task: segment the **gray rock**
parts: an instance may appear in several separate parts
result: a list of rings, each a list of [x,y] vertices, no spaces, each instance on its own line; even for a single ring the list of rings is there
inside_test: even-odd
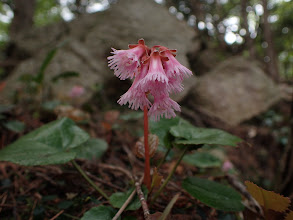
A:
[[[184,65],[189,67],[186,54],[192,47],[194,51],[199,46],[197,41],[193,42],[196,33],[192,28],[187,26],[186,22],[177,20],[175,16],[169,14],[167,8],[158,4],[151,0],[121,0],[105,11],[93,14],[84,15],[69,23],[63,22],[36,29],[31,32],[17,38],[17,45],[33,56],[20,64],[6,81],[7,85],[1,95],[3,99],[9,102],[12,94],[16,89],[20,90],[24,85],[17,80],[24,73],[36,74],[42,62],[45,58],[49,50],[55,47],[62,42],[66,42],[65,46],[61,47],[52,61],[46,70],[45,79],[45,85],[50,85],[52,88],[53,96],[63,100],[70,101],[68,95],[71,88],[75,85],[79,85],[86,88],[86,93],[79,101],[82,103],[88,100],[93,94],[93,85],[98,84],[103,84],[107,81],[115,77],[112,71],[107,67],[107,56],[110,55],[111,47],[118,49],[127,49],[127,44],[136,44],[139,38],[144,38],[148,46],[156,45],[160,44],[178,50],[177,59]],[[61,80],[55,84],[50,83],[51,78],[65,71],[74,71],[80,73],[80,77]],[[194,77],[185,82],[185,92],[181,93],[175,97],[177,101],[182,99],[194,83]]]
[[[188,101],[194,106],[195,106],[208,115],[215,117],[233,126],[253,117],[264,111],[282,98],[282,93],[279,86],[274,83],[270,77],[268,77],[260,67],[257,62],[241,57],[231,57],[221,63],[210,72],[200,77],[198,77],[196,85],[192,91],[191,100]]]

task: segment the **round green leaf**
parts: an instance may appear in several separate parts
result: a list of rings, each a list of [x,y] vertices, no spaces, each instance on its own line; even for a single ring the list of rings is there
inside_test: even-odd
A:
[[[169,133],[171,126],[178,125],[179,121],[182,120],[178,117],[174,117],[176,118],[167,119],[163,118],[159,121],[155,122],[156,121],[150,121],[149,126],[150,124],[150,129],[151,133],[156,134],[159,138],[159,144],[160,146],[171,147],[171,143],[173,139],[173,138]]]
[[[182,186],[187,192],[200,201],[205,204],[216,209],[226,211],[241,211],[244,209],[244,205],[241,202],[241,195],[236,191],[234,189],[216,182],[205,179],[194,177],[188,177],[183,181]]]
[[[170,132],[173,136],[177,138],[177,139],[174,144],[187,145],[211,144],[225,145],[234,146],[238,145],[236,144],[241,141],[241,139],[224,131],[218,129],[202,128],[195,127],[191,125],[190,126],[182,125],[178,125],[176,126],[172,126],[170,130]]]
[[[81,219],[82,220],[112,220],[116,213],[114,209],[110,207],[106,206],[98,206],[100,207],[95,207],[86,212]]]
[[[195,166],[201,168],[221,167],[221,160],[213,155],[207,152],[194,152],[196,153],[186,155],[184,156],[183,161],[187,163]]]
[[[121,192],[113,193],[110,198],[110,202],[113,207],[117,208],[121,208],[122,206],[128,198],[133,191],[134,190],[136,189],[132,188],[126,192]],[[134,198],[127,207],[126,210],[136,210],[140,208],[141,207],[141,203],[137,195],[136,194]],[[146,200],[147,198],[147,189],[144,187],[142,187],[143,192],[145,197]]]
[[[28,134],[23,136],[15,142],[0,151],[0,160],[9,161],[22,165],[36,165],[59,164],[68,162],[76,157],[76,152],[72,151],[72,150],[85,142],[89,139],[89,135],[84,131],[75,125],[73,121],[67,118],[64,118],[45,125],[33,131]]]
[[[10,145],[6,147],[0,151],[0,161],[9,161],[18,164],[28,166],[41,165],[58,164],[62,164],[68,162],[76,157],[76,152],[66,152],[62,151],[57,148],[51,147],[42,143],[37,142],[25,141],[15,142],[15,144]]]
[[[71,150],[75,152],[76,152],[77,158],[89,159],[90,160],[94,158],[100,158],[105,153],[108,148],[108,146],[107,142],[101,139],[95,138],[97,139],[89,139],[88,141],[73,149]]]

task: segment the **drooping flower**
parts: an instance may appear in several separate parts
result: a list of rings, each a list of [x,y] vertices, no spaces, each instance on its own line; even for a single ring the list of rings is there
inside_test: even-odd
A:
[[[138,73],[139,72],[138,76],[134,79],[134,81],[132,85],[126,93],[122,95],[118,101],[119,104],[122,105],[129,103],[129,108],[131,108],[137,110],[140,108],[142,111],[144,108],[144,106],[148,106],[146,107],[150,108],[151,104],[147,97],[146,92],[141,84],[141,80],[143,80],[143,78],[147,73],[148,69],[148,65],[144,65],[139,69]]]
[[[159,95],[154,97],[154,101],[148,113],[151,118],[156,121],[160,119],[160,117],[166,116],[165,117],[165,118],[169,118],[176,117],[175,111],[180,111],[180,107],[178,103],[171,99],[167,94],[164,95]]]
[[[187,68],[178,62],[176,58],[175,59],[176,54],[176,50],[171,50],[165,47],[160,47],[160,53],[162,56],[166,56],[168,59],[168,61],[164,61],[164,65],[166,73],[169,77],[174,76],[179,78],[180,79],[184,79],[182,78],[188,77],[192,75],[192,72]]]
[[[146,52],[147,47],[145,46],[144,41],[143,39],[139,40],[139,41],[137,45],[129,45],[130,49],[126,50],[117,50],[113,48],[112,47],[113,52],[111,53],[115,55],[113,55],[108,57],[109,62],[109,67],[114,70],[114,74],[122,80],[124,80],[128,78],[133,78],[137,72],[138,68],[140,65],[140,59]]]
[[[168,78],[163,68],[162,61],[163,57],[160,56],[159,51],[155,50],[151,53],[149,60],[150,64],[149,65],[149,69],[147,74],[144,79],[145,83],[150,82],[157,82],[168,83]]]
[[[139,109],[144,109],[145,105],[149,109],[148,114],[153,120],[158,120],[162,117],[170,118],[176,116],[175,111],[180,111],[180,107],[179,104],[170,98],[169,94],[180,92],[184,89],[182,83],[183,79],[192,75],[192,72],[177,61],[175,57],[176,50],[171,50],[162,46],[155,46],[150,49],[144,44],[144,40],[140,39],[137,45],[130,45],[128,50],[117,50],[113,49],[112,56],[108,57],[109,63],[109,67],[114,70],[114,74],[122,80],[135,77],[132,85],[126,93],[122,95],[118,101],[119,105],[123,105],[129,103],[129,107],[136,110]],[[153,102],[150,101],[149,96],[153,96]]]

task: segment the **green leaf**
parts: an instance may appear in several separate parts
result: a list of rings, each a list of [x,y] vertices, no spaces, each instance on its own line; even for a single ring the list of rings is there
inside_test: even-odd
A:
[[[19,132],[23,132],[25,128],[25,124],[22,122],[16,120],[12,120],[10,121],[9,121],[5,123],[3,123],[4,127],[12,131],[19,133]]]
[[[90,209],[90,210],[85,213],[81,219],[82,220],[112,220],[116,213],[114,209],[110,207],[106,206],[98,206],[100,207],[95,207]],[[119,218],[120,220],[120,217]]]
[[[178,125],[179,121],[182,120],[178,117],[174,117],[176,118],[167,119],[163,118],[159,121],[157,122],[154,121],[150,121],[150,129],[151,133],[156,134],[159,138],[159,146],[171,147],[172,136],[169,133],[171,126]]]
[[[58,209],[66,209],[70,207],[74,204],[73,201],[65,200],[63,201],[62,201],[57,205]]]
[[[29,166],[39,165],[60,164],[66,163],[76,157],[76,152],[65,152],[60,149],[49,146],[41,143],[28,141],[21,141],[6,147],[0,151],[0,161],[9,161],[17,164]]]
[[[89,135],[85,131],[81,129],[77,126],[75,124],[71,119],[67,118],[63,118],[58,120],[51,122],[33,131],[19,139],[17,142],[26,141],[39,142],[55,148],[62,148],[66,150],[72,148],[74,148],[85,142],[89,139]]]
[[[124,203],[128,198],[133,191],[134,190],[136,189],[132,188],[126,192],[121,192],[113,193],[110,198],[110,202],[113,207],[117,208],[121,208]],[[138,196],[136,195],[132,201],[130,203],[125,210],[136,210],[140,208],[141,207],[141,203],[139,200]],[[142,187],[143,192],[145,197],[146,200],[147,198],[147,189],[144,187]]]
[[[90,160],[94,158],[101,158],[108,148],[108,146],[107,142],[101,139],[95,138],[97,139],[89,139],[88,141],[73,149],[74,152],[76,152],[77,158],[89,159]]]
[[[211,144],[213,144],[235,146],[236,146],[238,142],[242,141],[241,139],[224,131],[218,129],[202,128],[195,127],[191,125],[184,124],[184,125],[171,126],[170,132],[173,136],[177,138],[177,139],[174,144],[187,145]]]
[[[67,71],[63,72],[55,76],[51,79],[52,82],[56,82],[60,79],[75,77],[79,77],[80,74],[78,72],[72,71]]]
[[[6,147],[0,151],[0,161],[8,161],[16,163],[22,165],[36,165],[59,164],[68,162],[76,157],[76,152],[69,150],[79,146],[84,143],[89,139],[89,135],[84,131],[74,124],[73,120],[66,118],[62,118],[64,119],[57,120],[45,125],[34,131],[33,131],[17,140],[17,141]]]
[[[221,167],[221,160],[213,155],[207,152],[194,152],[196,153],[186,155],[184,156],[183,161],[187,163],[195,166],[201,168]]]
[[[42,83],[43,82],[44,74],[45,71],[48,66],[54,57],[56,55],[57,51],[58,48],[53,48],[55,49],[50,50],[47,55],[42,64],[37,75],[36,76],[34,80],[38,83]]]
[[[240,211],[244,209],[244,205],[241,202],[241,195],[236,191],[234,189],[216,182],[205,179],[194,177],[188,177],[183,181],[182,186],[187,192],[200,201],[205,204],[216,209],[226,211]]]
[[[52,60],[55,56],[59,48],[63,47],[67,42],[67,39],[59,44],[54,48],[47,53],[47,55],[42,63],[42,64],[37,75],[34,77],[34,81],[38,83],[39,84],[43,82],[44,76],[45,71]]]
[[[42,108],[45,110],[49,111],[53,111],[57,106],[61,104],[61,102],[57,100],[52,100],[54,101],[47,101],[43,103],[42,104]]]

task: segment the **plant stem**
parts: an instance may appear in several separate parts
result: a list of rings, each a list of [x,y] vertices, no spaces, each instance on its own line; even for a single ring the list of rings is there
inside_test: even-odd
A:
[[[166,152],[165,152],[164,156],[159,162],[157,166],[157,169],[161,168],[160,167],[165,161],[168,155],[171,150],[171,148],[170,146]]]
[[[79,220],[80,218],[73,216],[69,214],[63,212],[62,215],[63,215],[70,218],[71,219],[75,219]],[[45,208],[49,209],[55,212],[59,212],[59,210],[49,206],[45,206]]]
[[[76,160],[73,160],[71,161],[73,165],[79,172],[90,185],[105,198],[109,201],[109,197],[105,194],[107,193],[102,192],[104,191],[98,187],[88,176],[82,169],[75,161]]]
[[[183,158],[185,154],[187,151],[187,147],[185,147],[177,161],[175,165],[172,169],[172,171],[171,171],[166,179],[159,189],[155,194],[151,202],[152,205],[165,187],[173,175],[175,173],[176,169]]]
[[[144,183],[147,187],[149,191],[151,188],[150,168],[150,158],[149,153],[148,136],[148,110],[146,106],[144,108],[144,136],[145,154],[145,161],[144,178]]]

